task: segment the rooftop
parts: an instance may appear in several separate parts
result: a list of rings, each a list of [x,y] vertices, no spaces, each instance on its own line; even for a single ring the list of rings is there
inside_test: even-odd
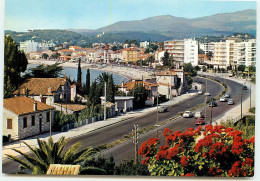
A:
[[[35,112],[34,109],[34,102],[37,103],[37,111],[41,111],[45,110],[54,109],[54,107],[48,105],[27,97],[23,96],[18,96],[20,97],[16,97],[4,99],[3,107],[8,110],[18,115],[31,113]]]

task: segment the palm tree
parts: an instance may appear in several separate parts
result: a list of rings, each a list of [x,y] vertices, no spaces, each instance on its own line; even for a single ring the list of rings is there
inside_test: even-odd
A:
[[[8,158],[17,162],[21,164],[20,167],[22,169],[28,169],[32,171],[32,174],[45,174],[47,171],[50,164],[68,164],[75,165],[80,163],[91,158],[91,155],[97,152],[97,150],[91,147],[88,147],[84,149],[80,150],[79,149],[81,146],[80,142],[75,143],[66,150],[64,149],[69,140],[64,138],[66,137],[61,137],[55,144],[51,136],[48,140],[48,142],[37,138],[38,148],[36,147],[34,148],[25,142],[24,143],[31,151],[34,155],[34,157],[29,156],[29,154],[24,153],[16,149],[12,149],[20,154],[25,159],[21,159],[15,156],[8,154],[6,154]],[[105,171],[101,169],[97,168],[89,167],[84,167],[80,170],[99,170],[100,172]]]
[[[109,77],[109,73],[103,72],[103,73],[99,75],[97,79],[98,79],[99,84],[104,84],[104,82],[108,82]]]

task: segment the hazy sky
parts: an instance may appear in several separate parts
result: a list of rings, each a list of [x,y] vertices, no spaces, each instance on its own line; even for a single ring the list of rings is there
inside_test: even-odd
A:
[[[96,29],[110,24],[110,0],[5,0],[5,30],[25,31],[29,29],[62,29],[73,28]],[[137,20],[160,15],[170,15],[180,17],[192,18],[211,15],[219,13],[225,13],[248,9],[256,9],[256,1],[215,1],[193,0],[111,0],[111,19],[112,23],[128,20]]]

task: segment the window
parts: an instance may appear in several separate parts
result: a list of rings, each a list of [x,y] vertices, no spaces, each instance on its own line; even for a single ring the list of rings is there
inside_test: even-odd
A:
[[[35,115],[32,115],[31,118],[31,126],[35,126]]]
[[[24,117],[23,120],[23,128],[26,128],[27,126],[27,117]]]
[[[7,119],[7,129],[12,129],[12,119]]]
[[[46,115],[46,121],[49,122],[50,122],[50,112],[47,112]]]

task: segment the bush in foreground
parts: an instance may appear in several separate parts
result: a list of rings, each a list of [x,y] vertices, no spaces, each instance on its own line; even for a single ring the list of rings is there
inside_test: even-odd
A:
[[[213,176],[236,177],[241,176],[248,177],[254,175],[254,137],[248,140],[242,139],[241,135],[244,133],[230,128],[226,128],[223,126],[217,126],[207,125],[205,131],[201,133],[201,125],[196,131],[192,128],[187,129],[185,132],[175,131],[174,133],[169,129],[166,128],[163,133],[165,139],[166,145],[158,147],[159,143],[159,138],[151,138],[142,144],[138,153],[143,156],[144,160],[141,162],[145,165],[148,165],[149,169],[151,175],[155,176]]]

